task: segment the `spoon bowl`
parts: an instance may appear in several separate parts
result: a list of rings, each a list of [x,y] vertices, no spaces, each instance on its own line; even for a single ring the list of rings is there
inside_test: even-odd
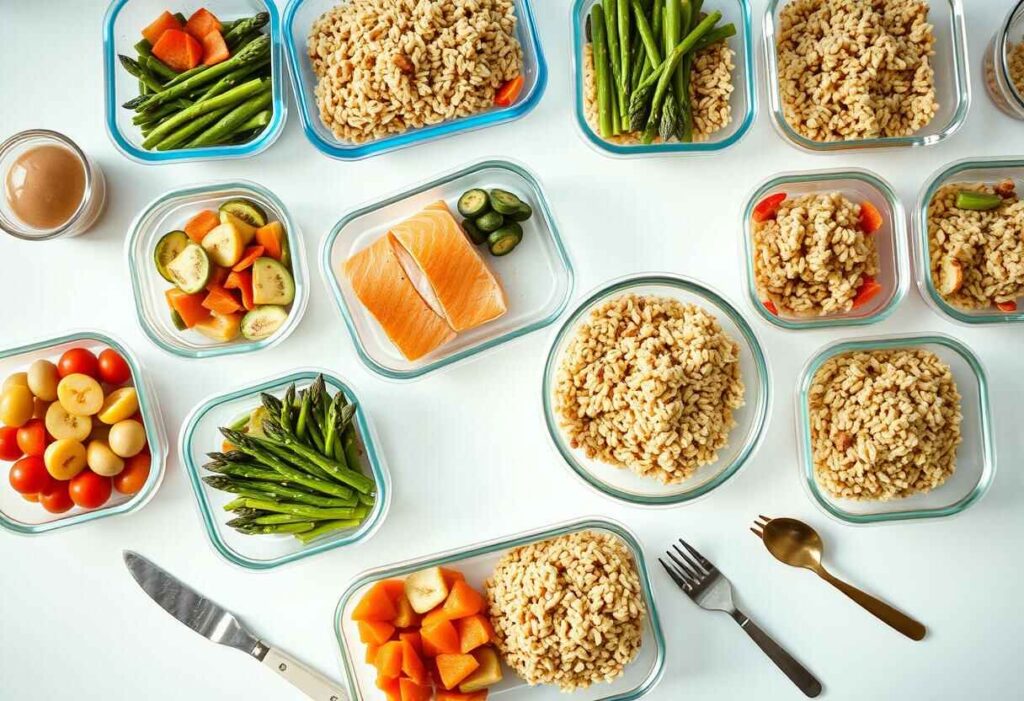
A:
[[[786,564],[816,571],[821,565],[823,550],[823,542],[820,536],[811,526],[798,520],[790,518],[776,518],[769,521],[763,531],[763,540],[770,553],[777,559]]]

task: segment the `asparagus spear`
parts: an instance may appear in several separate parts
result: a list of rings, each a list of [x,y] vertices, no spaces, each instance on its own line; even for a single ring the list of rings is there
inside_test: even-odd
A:
[[[594,72],[597,89],[599,125],[599,133],[602,138],[607,138],[613,136],[612,119],[612,90],[611,69],[609,63],[606,29],[603,14],[603,7],[598,3],[594,4],[592,11],[593,53]]]
[[[336,479],[330,474],[318,466],[296,455],[281,444],[270,439],[265,436],[250,436],[256,442],[265,450],[282,462],[299,470],[315,478],[330,483],[336,483]],[[264,425],[279,426],[276,422]]]
[[[249,535],[290,534],[301,534],[305,532],[310,532],[315,529],[315,524],[311,521],[301,521],[292,523],[260,525],[245,523],[233,526],[237,531]]]
[[[347,465],[353,470],[362,471],[362,451],[354,425],[350,423],[345,429],[342,438],[343,449],[345,456]]]
[[[693,49],[694,54],[698,53],[702,50],[713,44],[731,37],[736,34],[736,26],[732,23],[718,27],[709,32],[697,42]]]
[[[269,22],[270,18],[269,13],[261,12],[252,17],[243,19],[238,21],[227,31],[223,35],[224,40],[230,50],[233,50],[243,38],[252,33],[260,30]]]
[[[369,511],[363,506],[352,507],[320,508],[296,504],[282,503],[258,499],[244,498],[244,507],[305,517],[314,520],[327,520],[360,518],[364,517]]]
[[[235,445],[240,449],[280,473],[287,481],[296,483],[322,493],[340,497],[347,497],[353,492],[347,487],[312,478],[307,474],[288,465],[264,449],[252,439],[244,434],[229,429],[221,428],[221,432]]]
[[[628,125],[625,121],[627,116],[625,107],[628,103],[628,95],[630,87],[631,47],[632,28],[630,20],[631,14],[629,0],[619,0],[616,7],[619,43],[620,65],[620,91],[621,95],[620,104],[620,117],[622,121],[621,128],[627,131]]]
[[[234,133],[251,117],[272,104],[272,92],[269,84],[265,91],[238,105],[222,116],[219,120],[187,144],[189,148],[207,146],[219,143],[230,137]]]
[[[353,507],[359,502],[355,497],[327,497],[311,494],[270,482],[251,481],[234,478],[223,475],[210,475],[202,478],[205,483],[214,489],[259,499],[275,499],[320,507]]]
[[[261,71],[269,65],[270,61],[269,55],[267,57],[250,65],[244,66],[224,76],[202,93],[197,101],[202,101],[223,93],[229,89],[242,83],[247,78]]]
[[[624,112],[626,103],[623,75],[625,68],[621,63],[620,38],[618,32],[618,0],[603,0],[603,6],[608,48],[608,54],[611,67],[611,75],[614,92],[613,122],[614,126],[613,133],[618,134],[621,128],[620,115]]]
[[[263,110],[250,118],[246,123],[242,125],[238,130],[242,132],[250,130],[261,130],[267,126],[270,122],[273,114],[271,110]]]
[[[180,99],[162,106],[151,112],[141,112],[133,117],[133,123],[140,126],[153,123],[157,123],[164,118],[169,116],[191,105],[190,101],[184,99]]]
[[[223,117],[230,111],[232,107],[224,107],[218,110],[211,112],[194,119],[171,133],[155,144],[155,149],[159,151],[169,150],[186,144],[196,134],[200,133],[209,126]],[[146,137],[148,141],[153,132],[149,132]]]
[[[185,124],[206,114],[220,110],[226,107],[232,107],[267,89],[270,84],[269,79],[253,79],[222,94],[203,102],[194,104],[178,113],[163,123],[144,140],[142,146],[148,149],[159,143],[178,128]],[[152,97],[159,97],[158,94]]]
[[[319,522],[315,528],[311,530],[296,534],[295,537],[305,545],[327,534],[340,530],[348,528],[354,528],[360,525],[362,519],[344,519],[342,520],[336,520]]]
[[[241,479],[247,482],[257,481],[269,483],[271,490],[275,486],[282,486],[294,491],[303,493],[321,498],[324,493],[323,489],[329,489],[335,494],[329,499],[349,499],[356,495],[355,491],[336,484],[332,481],[326,481],[319,490],[314,490],[312,486],[318,478],[308,477],[301,483],[294,482],[284,478],[277,470],[242,464],[223,464],[212,462],[204,465],[205,469],[218,474]],[[336,493],[340,490],[347,490],[344,498]],[[260,488],[255,485],[249,484],[251,488]]]
[[[148,89],[155,93],[160,92],[163,88],[163,84],[136,60],[119,53],[118,58],[123,68],[131,75],[136,78]]]
[[[292,434],[283,431],[283,427],[271,425],[268,432],[268,438],[280,444],[298,456],[316,465],[324,470],[337,480],[354,488],[359,492],[366,493],[373,491],[374,484],[371,479],[336,462],[327,458],[297,441]]]

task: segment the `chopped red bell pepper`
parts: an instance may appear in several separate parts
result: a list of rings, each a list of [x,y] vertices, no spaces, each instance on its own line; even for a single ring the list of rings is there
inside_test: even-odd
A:
[[[769,196],[760,201],[754,208],[752,216],[755,223],[761,223],[775,218],[779,208],[787,197],[786,193],[779,193]]]

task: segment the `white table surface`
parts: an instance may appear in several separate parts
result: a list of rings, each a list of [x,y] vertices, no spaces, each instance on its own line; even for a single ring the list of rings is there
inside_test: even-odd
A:
[[[540,420],[541,367],[553,332],[548,328],[481,358],[411,384],[384,383],[361,365],[318,272],[306,316],[291,339],[267,352],[196,362],[169,356],[150,343],[136,324],[123,248],[127,227],[141,207],[167,190],[198,182],[243,177],[262,183],[282,197],[303,230],[308,258],[335,221],[353,206],[486,155],[513,156],[540,173],[575,261],[578,295],[613,277],[637,271],[665,270],[694,276],[741,300],[739,210],[755,184],[778,171],[847,166],[869,167],[890,181],[909,207],[929,173],[959,158],[1024,152],[1024,126],[996,112],[979,81],[982,53],[1011,0],[972,0],[967,3],[973,101],[966,127],[944,144],[923,149],[815,157],[788,147],[773,131],[761,92],[757,122],[738,147],[709,159],[607,160],[580,141],[571,118],[568,0],[534,2],[551,74],[547,93],[538,108],[522,121],[355,163],[330,161],[307,144],[292,104],[285,133],[269,151],[253,160],[148,167],[130,162],[114,150],[102,126],[101,0],[0,0],[0,136],[39,126],[63,131],[100,162],[108,180],[109,206],[97,229],[78,239],[31,245],[0,235],[0,347],[87,326],[117,334],[137,352],[153,379],[173,443],[186,413],[206,395],[300,366],[321,364],[356,384],[377,423],[396,489],[386,524],[372,540],[356,548],[337,550],[264,575],[241,570],[220,559],[209,545],[175,449],[159,494],[143,511],[43,538],[0,537],[0,699],[298,699],[297,692],[238,652],[207,643],[173,620],[142,593],[121,564],[121,550],[136,549],[240,615],[261,635],[336,678],[340,676],[332,627],[333,609],[348,580],[365,569],[589,514],[615,517],[638,533],[651,560],[678,535],[699,546],[734,582],[742,607],[821,678],[831,699],[1007,699],[1016,696],[1023,656],[1020,547],[1024,534],[1022,327],[962,329],[936,316],[913,289],[893,317],[872,329],[793,334],[753,321],[770,359],[776,394],[767,439],[749,466],[709,498],[677,509],[645,510],[612,503],[587,489],[559,463]],[[989,370],[1000,464],[993,488],[980,504],[951,520],[856,529],[829,521],[810,503],[797,478],[792,394],[800,368],[816,349],[837,338],[914,331],[948,332],[972,346]],[[668,644],[668,670],[651,699],[797,699],[800,694],[727,617],[701,611],[679,593],[660,569],[651,572]],[[916,644],[891,631],[809,573],[782,567],[746,530],[757,513],[803,517],[822,531],[834,571],[891,600],[929,625],[928,639]],[[757,24],[766,2],[754,0]]]

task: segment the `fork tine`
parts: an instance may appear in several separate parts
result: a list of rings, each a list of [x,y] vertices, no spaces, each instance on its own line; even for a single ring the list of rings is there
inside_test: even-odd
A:
[[[694,558],[704,567],[706,571],[711,572],[714,568],[711,562],[705,558],[685,541],[680,538],[679,541]]]
[[[657,558],[659,562],[677,585],[685,591],[688,592],[690,588],[689,583],[685,580],[674,570],[660,558]]]
[[[760,539],[763,539],[763,533],[761,530],[753,528],[748,529],[756,536]]]
[[[773,520],[771,519],[773,518],[762,515],[758,515],[760,516],[758,517],[766,522]]]
[[[672,560],[693,582],[695,584],[701,580],[703,576],[703,574],[700,569],[694,571],[689,564],[685,563],[677,557],[672,551],[667,551],[667,554]],[[677,552],[682,553],[674,546],[673,546]]]
[[[705,569],[688,556],[681,550],[677,546],[673,545],[673,548],[698,575],[698,578],[703,578],[706,574]]]

